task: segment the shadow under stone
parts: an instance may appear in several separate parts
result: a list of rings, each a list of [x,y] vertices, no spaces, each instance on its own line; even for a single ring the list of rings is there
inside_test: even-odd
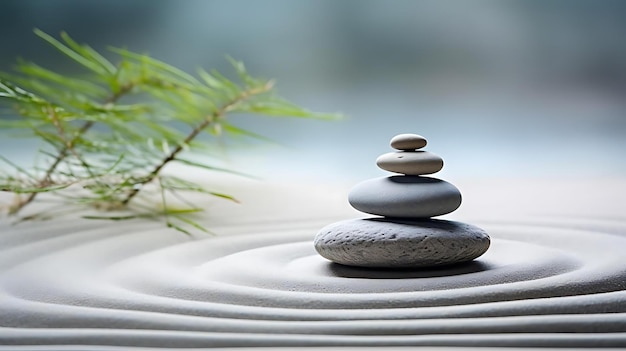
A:
[[[327,267],[330,275],[345,278],[376,279],[405,279],[426,278],[447,277],[481,272],[489,270],[491,268],[489,264],[478,261],[472,261],[468,262],[454,264],[436,267],[422,268],[392,268],[358,267],[348,266],[336,263],[329,262]]]

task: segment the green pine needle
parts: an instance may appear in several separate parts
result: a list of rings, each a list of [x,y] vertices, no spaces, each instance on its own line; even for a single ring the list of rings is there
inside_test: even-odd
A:
[[[205,132],[218,137],[223,129],[227,135],[244,136],[260,139],[265,137],[231,124],[228,119],[231,113],[247,113],[260,115],[323,119],[336,119],[337,115],[314,113],[277,96],[274,91],[274,81],[251,76],[242,62],[227,56],[239,80],[234,81],[214,70],[198,69],[197,77],[152,57],[113,47],[107,55],[116,60],[110,60],[89,46],[77,43],[64,31],[58,39],[36,28],[34,33],[87,72],[78,77],[64,75],[31,62],[19,61],[14,73],[0,72],[0,105],[12,107],[13,113],[0,121],[2,128],[11,136],[26,136],[40,140],[44,144],[34,157],[36,162],[32,169],[19,165],[4,154],[0,158],[9,168],[0,168],[0,191],[12,193],[16,196],[7,213],[15,215],[37,200],[42,193],[60,198],[67,207],[77,206],[81,211],[90,207],[103,211],[114,210],[116,214],[86,215],[81,218],[105,220],[162,219],[166,226],[189,235],[195,230],[212,234],[193,218],[201,209],[189,202],[184,194],[197,193],[237,202],[231,195],[207,189],[203,186],[182,178],[162,174],[162,170],[170,163],[177,162],[193,168],[249,176],[244,172],[227,169],[183,156],[195,151],[210,152],[211,145],[196,138]],[[21,217],[20,221],[55,217],[46,211]],[[185,207],[179,208],[168,205],[170,198],[182,202]],[[160,201],[154,205],[155,195]]]

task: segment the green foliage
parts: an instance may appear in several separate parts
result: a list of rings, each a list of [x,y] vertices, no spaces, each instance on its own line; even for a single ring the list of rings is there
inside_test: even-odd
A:
[[[187,153],[209,148],[197,137],[206,131],[213,136],[225,133],[257,137],[255,133],[241,129],[229,123],[228,116],[234,113],[246,113],[273,116],[332,119],[337,115],[312,113],[275,95],[273,81],[252,77],[241,62],[228,58],[238,77],[238,83],[215,71],[201,70],[194,76],[149,56],[117,48],[109,49],[118,60],[115,64],[87,45],[78,44],[64,32],[59,40],[39,30],[34,33],[85,70],[81,77],[70,77],[26,61],[18,61],[14,73],[0,73],[0,101],[13,106],[20,118],[0,118],[0,127],[16,136],[34,137],[44,142],[36,158],[40,161],[31,169],[25,169],[3,155],[0,159],[12,171],[0,170],[0,191],[11,192],[17,197],[7,212],[14,215],[35,200],[41,192],[56,195],[68,204],[113,211],[110,215],[89,215],[84,218],[119,220],[138,218],[163,218],[169,227],[188,233],[192,230],[207,230],[192,220],[194,214],[202,210],[185,200],[185,193],[201,193],[236,202],[232,196],[207,189],[200,184],[162,173],[165,166],[177,163],[196,168],[241,174],[182,156]],[[185,204],[184,209],[167,205],[172,197]],[[46,218],[47,214],[36,214],[21,219]],[[154,206],[154,196],[161,200]],[[186,129],[172,128],[174,124],[179,127],[183,125]]]

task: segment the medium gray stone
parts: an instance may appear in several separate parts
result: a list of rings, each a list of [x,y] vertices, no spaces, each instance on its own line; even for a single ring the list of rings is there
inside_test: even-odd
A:
[[[490,238],[484,230],[475,226],[458,222],[442,220],[403,220],[383,218],[372,218],[368,219],[355,219],[334,223],[322,228],[315,238],[314,242],[315,248],[320,255],[334,262],[351,266],[391,268],[396,267],[427,267],[451,264],[470,261],[482,255],[489,248]]]
[[[379,168],[392,172],[408,175],[422,175],[435,173],[439,171],[443,168],[443,159],[437,155],[426,151],[401,151],[383,154],[377,158],[376,163]]]
[[[398,150],[414,150],[422,148],[427,145],[427,140],[423,137],[419,135],[415,134],[400,134],[393,137],[390,142],[390,146]]]
[[[388,177],[378,178],[366,180],[354,186],[349,193],[348,200],[352,207],[362,212],[389,217],[416,218],[425,218],[447,214],[457,209],[461,203],[461,193],[454,185],[436,178],[417,176],[392,176]]]

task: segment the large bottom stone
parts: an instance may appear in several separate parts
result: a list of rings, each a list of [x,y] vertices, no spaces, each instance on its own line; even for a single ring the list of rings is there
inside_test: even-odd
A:
[[[390,268],[397,267],[429,267],[470,261],[482,255],[489,248],[490,238],[484,230],[473,225],[453,221],[428,219],[422,220],[411,220],[380,218],[370,218],[368,219],[354,219],[333,223],[321,229],[314,241],[315,248],[320,255],[336,263],[353,266]]]

